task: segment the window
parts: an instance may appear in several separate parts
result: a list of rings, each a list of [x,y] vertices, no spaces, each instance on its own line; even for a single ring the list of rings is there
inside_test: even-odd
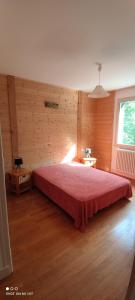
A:
[[[135,145],[135,100],[128,100],[126,101],[121,101],[120,104],[119,116],[118,133],[118,144],[131,145]]]
[[[118,130],[118,136],[117,143],[120,144],[127,145],[131,145],[135,146],[135,100],[121,100],[120,103],[119,111]]]
[[[134,170],[135,145],[135,89],[134,87],[131,89],[127,89],[119,90],[115,95],[115,99],[114,122],[113,140],[112,151],[112,155],[111,170],[115,173],[128,177],[134,178],[135,175]]]

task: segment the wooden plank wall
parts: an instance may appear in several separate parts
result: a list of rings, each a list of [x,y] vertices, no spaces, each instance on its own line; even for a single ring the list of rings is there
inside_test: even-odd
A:
[[[72,156],[75,147],[77,147],[77,116],[78,96],[78,92],[68,89],[40,83],[19,78],[15,78],[16,104],[18,135],[18,149],[19,155],[23,157],[24,161],[26,167],[34,168],[41,165],[51,163],[61,162],[70,151]],[[55,102],[59,104],[59,109],[54,109],[46,108],[44,105],[44,100]]]
[[[95,149],[95,122],[96,106],[96,101],[88,98],[88,94],[83,92],[79,92],[78,112],[78,156],[79,158],[83,157],[83,149],[87,147],[89,147]]]
[[[15,78],[13,76],[9,75],[7,77],[8,91],[8,95],[9,113],[10,118],[11,136],[12,154],[12,161],[14,161],[14,157],[18,156],[19,155],[18,148],[18,133],[17,122],[16,105],[16,99],[15,82]]]
[[[113,91],[108,98],[100,99],[96,100],[96,113],[95,124],[96,128],[95,137],[95,154],[98,160],[97,163],[97,167],[106,171],[110,171],[111,169],[111,163],[112,147],[113,131],[114,111],[114,102],[115,94]]]
[[[82,157],[83,153],[82,150],[86,147],[90,147],[94,149],[94,156],[98,158],[97,167],[109,171],[111,164],[112,139],[113,131],[114,97],[114,93],[111,93],[110,97],[104,99],[94,100],[88,98],[88,93],[80,92],[68,89],[18,78],[11,76],[0,75],[0,121],[2,128],[3,145],[4,149],[5,167],[6,171],[10,170],[12,166],[13,157],[17,154],[23,157],[25,166],[34,168],[45,163],[56,163],[62,161],[70,151],[72,155],[74,151],[73,147],[78,145],[78,158]],[[44,107],[44,100],[52,101],[59,104],[59,109],[51,109]],[[12,103],[14,106],[14,113],[12,113]],[[77,124],[77,117],[78,119],[78,127]]]
[[[81,92],[79,95],[79,99],[78,122],[78,155],[82,157],[81,149],[88,147],[93,148],[94,152],[93,154],[97,159],[97,168],[105,170],[110,172],[111,166],[112,142],[113,134],[114,107],[114,97],[115,93],[113,91],[108,98],[100,99],[93,100],[89,98],[87,93]]]
[[[11,138],[10,119],[9,114],[8,97],[7,78],[8,77],[4,75],[0,75],[0,122],[2,130],[2,137],[4,157],[5,169],[6,172],[11,169],[12,163],[12,155],[11,142]]]

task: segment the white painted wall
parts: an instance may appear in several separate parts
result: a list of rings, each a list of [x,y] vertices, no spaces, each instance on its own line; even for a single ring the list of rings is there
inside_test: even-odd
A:
[[[121,99],[125,98],[134,97],[135,95],[135,86],[133,86],[133,87],[121,89],[116,91],[115,97],[116,101],[121,98]]]
[[[2,147],[1,128],[0,129],[0,280],[6,277],[11,274],[13,270],[12,266],[12,262],[10,244],[9,238],[8,221],[7,208],[6,199],[5,180],[4,167],[3,154]]]

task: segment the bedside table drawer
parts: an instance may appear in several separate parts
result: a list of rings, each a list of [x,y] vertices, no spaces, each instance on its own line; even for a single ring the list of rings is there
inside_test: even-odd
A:
[[[24,183],[30,180],[31,179],[31,175],[29,174],[25,174],[27,175],[19,176],[19,184]]]
[[[82,163],[87,166],[95,167],[96,169],[96,165],[97,159],[93,157],[88,157],[90,158],[85,157],[81,159]]]
[[[24,192],[31,189],[32,187],[32,171],[29,169],[21,168],[17,168],[19,169],[14,169],[10,172],[8,174],[8,178],[9,188],[10,190],[18,195],[19,195]]]

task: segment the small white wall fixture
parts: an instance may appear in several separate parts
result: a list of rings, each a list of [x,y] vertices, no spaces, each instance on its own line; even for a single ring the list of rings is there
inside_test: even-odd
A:
[[[5,278],[10,275],[13,271],[12,261],[11,252],[9,235],[8,220],[7,208],[6,197],[5,178],[4,168],[3,151],[2,146],[1,127],[0,129],[0,280]]]

